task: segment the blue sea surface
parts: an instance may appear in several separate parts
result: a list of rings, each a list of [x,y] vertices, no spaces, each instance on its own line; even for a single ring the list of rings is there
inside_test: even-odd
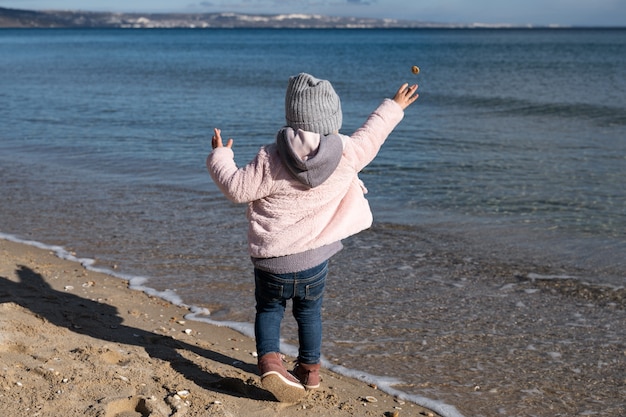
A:
[[[47,30],[0,30],[0,234],[62,247],[126,277],[148,277],[146,285],[188,304],[210,309],[212,319],[251,323],[254,313],[251,265],[246,252],[245,207],[230,204],[211,181],[204,166],[214,126],[233,139],[236,162],[244,165],[284,124],[284,94],[288,77],[303,71],[331,81],[342,100],[345,135],[357,129],[375,107],[404,83],[419,83],[420,99],[411,106],[374,161],[361,173],[375,217],[374,228],[345,242],[346,248],[333,260],[325,313],[325,352],[329,361],[376,375],[392,374],[407,383],[403,391],[464,407],[467,415],[494,415],[492,395],[465,394],[467,371],[490,374],[509,397],[501,406],[514,416],[520,404],[532,403],[509,351],[497,352],[479,334],[503,324],[508,330],[492,332],[529,354],[545,343],[541,320],[553,316],[553,326],[567,333],[553,336],[575,347],[587,340],[614,348],[605,360],[624,370],[624,356],[613,356],[625,338],[623,289],[626,284],[626,30],[577,29],[543,30]],[[434,341],[460,355],[461,346],[474,346],[476,353],[511,361],[506,371],[432,347]],[[583,401],[578,412],[613,409],[621,394],[610,386],[598,404]],[[611,327],[611,335],[569,333],[577,313],[599,329]],[[534,311],[524,319],[529,328],[512,326],[518,313],[526,308]],[[571,352],[571,369],[583,369],[584,354]],[[286,324],[286,342],[293,342],[293,325]],[[545,383],[563,377],[558,369]],[[419,76],[410,72],[413,65],[420,66]],[[537,401],[537,415],[545,405]]]

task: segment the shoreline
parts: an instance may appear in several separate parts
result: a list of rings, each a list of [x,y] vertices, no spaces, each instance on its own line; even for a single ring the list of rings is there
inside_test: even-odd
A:
[[[2,336],[0,340],[0,402],[9,415],[68,416],[103,416],[132,415],[153,417],[171,415],[233,416],[240,415],[264,417],[296,415],[305,416],[341,416],[358,415],[442,416],[432,410],[383,391],[373,384],[322,368],[323,381],[321,389],[310,393],[300,402],[293,404],[279,403],[261,387],[256,371],[254,339],[232,328],[189,319],[195,313],[188,308],[133,288],[129,281],[98,270],[89,269],[85,259],[64,259],[54,252],[62,249],[32,242],[18,242],[1,235],[0,240],[0,326]],[[434,402],[436,407],[456,413],[455,408]]]

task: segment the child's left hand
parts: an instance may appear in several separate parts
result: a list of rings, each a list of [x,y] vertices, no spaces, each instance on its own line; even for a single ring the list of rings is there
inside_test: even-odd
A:
[[[419,96],[416,92],[418,88],[417,84],[410,86],[405,82],[398,90],[393,98],[393,100],[401,106],[403,110],[412,104]]]
[[[224,146],[222,141],[221,134],[221,130],[217,128],[214,128],[214,135],[212,138],[212,148],[215,149]],[[234,142],[232,138],[229,138],[226,145],[227,148],[232,148],[233,142]]]

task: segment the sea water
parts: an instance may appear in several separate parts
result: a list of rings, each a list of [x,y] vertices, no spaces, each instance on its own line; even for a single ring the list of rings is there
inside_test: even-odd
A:
[[[447,414],[484,415],[567,415],[622,415],[624,409],[626,209],[626,30],[0,30],[0,232],[4,236],[61,248],[76,259],[92,259],[89,265],[130,279],[137,287],[209,313],[208,319],[248,329],[254,315],[252,270],[246,251],[245,207],[229,203],[210,180],[204,165],[214,126],[233,139],[236,162],[244,165],[284,124],[284,94],[288,77],[303,71],[331,81],[341,98],[344,117],[342,133],[354,132],[384,97],[391,97],[403,82],[418,83],[420,96],[386,142],[375,161],[361,173],[376,220],[372,229],[344,241],[345,249],[332,260],[324,313],[324,352],[326,365],[371,380],[409,399],[450,405]],[[293,322],[285,320],[285,350],[296,344]],[[422,69],[418,76],[410,72],[414,64]]]

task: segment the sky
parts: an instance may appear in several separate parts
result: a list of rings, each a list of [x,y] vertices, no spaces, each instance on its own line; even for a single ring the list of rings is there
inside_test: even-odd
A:
[[[178,12],[184,13],[195,12],[233,12],[259,14],[277,14],[298,13],[342,16],[402,19],[443,23],[472,23],[529,25],[620,26],[626,27],[626,0],[298,0],[111,0],[0,0],[0,7],[33,10],[73,10],[152,13],[165,12],[169,13]]]

